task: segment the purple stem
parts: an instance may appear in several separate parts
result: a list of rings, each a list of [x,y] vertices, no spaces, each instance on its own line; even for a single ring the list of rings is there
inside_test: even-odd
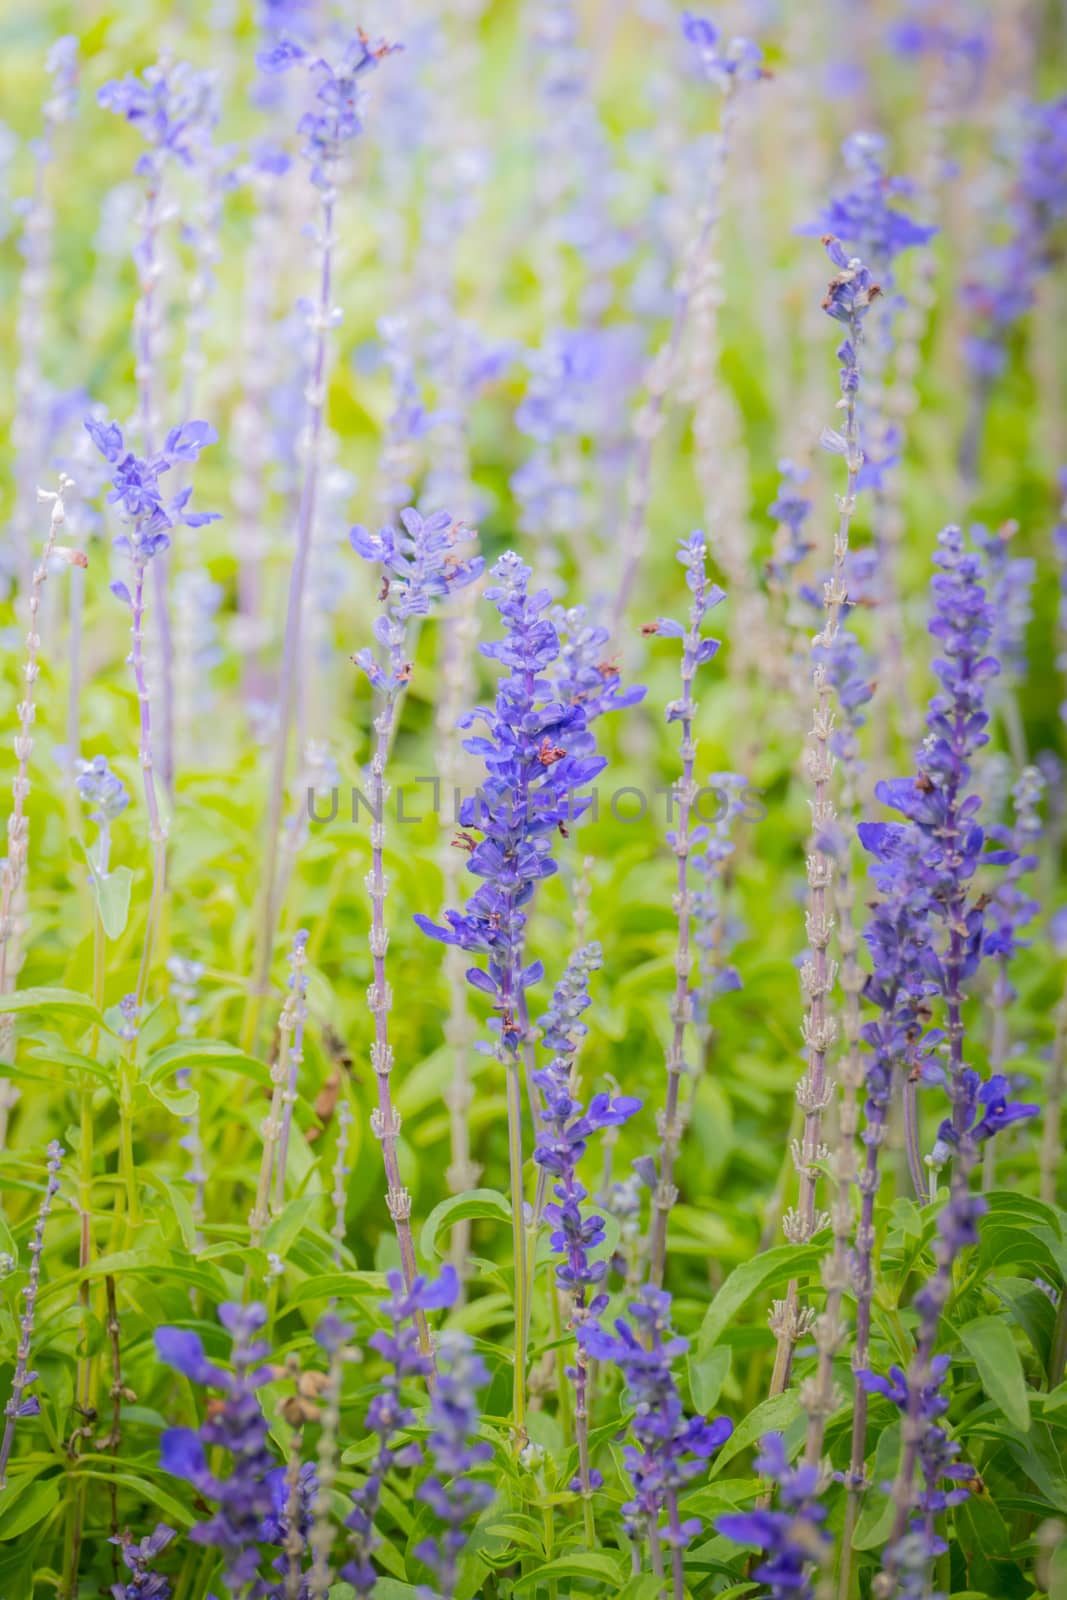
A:
[[[136,340],[136,368],[142,448],[146,458],[153,454],[155,417],[153,401],[154,356],[152,338],[156,317],[156,286],[160,271],[156,243],[160,225],[159,206],[161,187],[156,178],[150,178],[146,187],[142,245],[138,261],[140,272],[140,295],[135,314]],[[154,558],[153,588],[161,655],[161,773],[168,792],[172,791],[174,776],[173,747],[174,706],[173,641],[168,604],[168,556],[166,550]]]
[[[702,571],[698,588],[694,589],[691,624],[683,652],[681,674],[682,696],[681,736],[682,776],[678,789],[678,814],[673,847],[676,858],[675,910],[678,921],[678,941],[675,960],[676,981],[672,1007],[672,1037],[666,1060],[668,1089],[660,1124],[659,1178],[654,1192],[649,1244],[650,1280],[657,1288],[662,1286],[665,1267],[668,1215],[679,1194],[672,1178],[681,1135],[678,1113],[681,1078],[685,1069],[685,1033],[693,1013],[689,989],[691,904],[688,881],[690,807],[694,796],[694,771],[696,747],[693,735],[693,714],[692,687],[695,675],[701,622],[705,611],[706,580]]]
[[[385,773],[398,695],[396,689],[390,689],[374,722],[376,746],[371,765],[372,857],[370,880],[372,915],[370,942],[373,964],[373,982],[368,994],[368,1004],[374,1018],[375,1037],[370,1056],[377,1085],[378,1106],[371,1115],[371,1129],[381,1145],[387,1183],[386,1202],[396,1230],[406,1288],[412,1292],[417,1270],[411,1223],[411,1196],[401,1180],[397,1143],[402,1120],[392,1101],[390,1077],[394,1056],[389,1042],[388,1015],[393,998],[386,976],[386,953],[389,943],[384,911],[387,891],[383,862],[386,790]],[[433,1366],[433,1351],[425,1312],[416,1308],[414,1318],[421,1352]]]
[[[290,572],[280,686],[280,714],[275,742],[266,827],[265,869],[257,931],[258,950],[251,995],[252,1003],[245,1030],[254,1044],[261,998],[267,993],[278,911],[276,887],[279,840],[284,805],[290,732],[301,673],[301,642],[305,588],[318,483],[318,469],[326,399],[325,387],[333,260],[335,191],[332,185],[322,191],[321,268],[317,309],[313,319],[316,341],[310,381],[306,392],[308,403],[308,447],[299,505],[294,558]]]

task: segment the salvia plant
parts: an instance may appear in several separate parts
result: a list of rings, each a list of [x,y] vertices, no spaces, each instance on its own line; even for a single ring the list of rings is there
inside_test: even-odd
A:
[[[6,840],[0,854],[0,1600],[1061,1600],[1067,1593],[1067,805],[1067,393],[1059,334],[1067,307],[1067,93],[1062,16],[1049,0],[612,6],[569,0],[378,0],[80,6],[58,0],[5,28],[0,168],[0,316],[10,353],[0,562]]]

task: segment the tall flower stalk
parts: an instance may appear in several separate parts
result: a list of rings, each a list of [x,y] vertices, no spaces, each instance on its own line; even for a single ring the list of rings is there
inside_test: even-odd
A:
[[[286,1126],[287,1092],[295,1079],[300,1057],[306,1004],[306,950],[308,935],[306,930],[300,930],[294,935],[290,957],[289,991],[279,1020],[275,1060],[271,1071],[272,1093],[268,1113],[263,1125],[263,1147],[254,1204],[249,1217],[250,1237],[253,1247],[259,1247],[270,1219],[270,1199],[273,1183],[280,1181],[284,1193],[284,1174],[280,1159],[283,1137],[287,1138]],[[297,1060],[291,1059],[295,1048]]]
[[[19,1322],[20,1333],[10,1396],[4,1408],[5,1424],[0,1446],[0,1492],[6,1487],[8,1466],[14,1441],[15,1426],[19,1419],[36,1415],[40,1412],[40,1401],[36,1395],[27,1396],[27,1390],[38,1377],[29,1367],[32,1340],[40,1282],[41,1257],[43,1252],[45,1227],[60,1186],[60,1170],[65,1151],[57,1141],[48,1147],[47,1180],[36,1223],[28,1247],[30,1262],[28,1280],[23,1289],[24,1306]]]
[[[57,491],[38,490],[38,500],[50,506],[49,527],[39,561],[32,575],[27,599],[28,627],[23,675],[24,689],[17,708],[19,730],[13,743],[17,764],[12,784],[12,808],[7,821],[7,854],[0,866],[0,997],[9,995],[14,989],[20,962],[21,927],[20,919],[28,866],[29,824],[24,804],[30,792],[29,766],[34,744],[36,684],[39,676],[41,639],[38,630],[42,593],[52,561],[57,555],[68,563],[82,568],[88,563],[84,554],[56,544],[66,517],[65,495],[74,487],[69,479],[61,475]],[[0,1058],[9,1059],[14,1038],[11,1013],[0,1015]],[[6,1140],[6,1121],[11,1092],[7,1082],[0,1085],[0,1149]]]
[[[139,78],[134,75],[103,85],[97,99],[103,108],[122,116],[144,136],[147,148],[135,167],[145,185],[139,237],[134,252],[139,291],[134,313],[135,376],[138,390],[138,430],[143,457],[154,456],[159,425],[159,347],[164,315],[161,281],[165,265],[160,246],[161,231],[173,213],[165,193],[166,171],[174,160],[187,167],[193,164],[195,148],[213,115],[215,97],[210,76],[165,55]],[[174,656],[168,588],[168,562],[164,548],[153,566],[153,595],[160,652],[160,733],[158,767],[165,789],[171,790],[174,773]]]
[[[803,1116],[803,1133],[792,1153],[799,1179],[799,1204],[787,1212],[783,1226],[791,1243],[807,1243],[827,1219],[817,1210],[817,1168],[827,1153],[822,1141],[822,1116],[833,1095],[826,1064],[836,1036],[836,1022],[829,1003],[837,968],[829,953],[833,927],[832,901],[833,861],[826,837],[837,820],[832,791],[835,698],[832,674],[826,658],[834,650],[842,609],[847,599],[845,572],[862,455],[858,438],[857,399],[860,381],[859,354],[863,323],[879,291],[862,261],[847,256],[837,239],[828,237],[824,243],[836,271],[823,304],[828,315],[845,326],[846,335],[838,349],[843,429],[825,428],[822,437],[823,448],[844,459],[847,473],[845,493],[839,495],[832,570],[824,588],[824,622],[813,640],[813,719],[805,766],[811,786],[812,840],[807,859],[808,904],[805,922],[810,950],[801,970],[807,1005],[802,1031],[807,1053],[807,1067],[795,1095]],[[776,1336],[776,1357],[770,1393],[780,1393],[788,1384],[795,1344],[810,1320],[800,1308],[796,1282],[792,1282],[784,1302],[775,1303],[771,1324]]]
[[[352,1492],[352,1509],[344,1523],[349,1535],[350,1558],[340,1570],[341,1578],[352,1585],[358,1595],[372,1595],[378,1577],[372,1558],[381,1541],[375,1526],[386,1476],[396,1469],[418,1465],[422,1458],[421,1445],[403,1436],[416,1420],[416,1413],[403,1401],[403,1384],[417,1378],[429,1382],[433,1369],[432,1358],[426,1353],[420,1328],[429,1313],[452,1305],[459,1285],[453,1269],[447,1265],[435,1282],[419,1276],[406,1286],[401,1273],[388,1273],[389,1298],[380,1305],[389,1326],[373,1334],[369,1342],[385,1363],[385,1373],[367,1411],[365,1432],[378,1442],[363,1479]]]
[[[371,1059],[377,1085],[378,1105],[371,1117],[371,1128],[381,1145],[388,1186],[386,1200],[397,1234],[405,1282],[410,1290],[416,1275],[415,1251],[410,1222],[411,1197],[401,1178],[397,1145],[401,1122],[390,1091],[393,1055],[387,1021],[392,997],[385,970],[389,938],[385,920],[387,882],[384,870],[385,810],[389,791],[385,773],[396,726],[398,707],[413,670],[409,655],[412,623],[430,614],[434,604],[474,582],[483,571],[483,558],[462,553],[474,535],[442,510],[424,519],[411,507],[401,514],[401,529],[386,528],[374,536],[362,527],[352,528],[351,539],[355,552],[383,569],[383,612],[375,626],[375,636],[385,655],[383,665],[369,647],[358,652],[354,659],[379,697],[370,770],[372,864],[368,884],[372,907],[370,942],[374,974],[367,1001],[375,1023]],[[416,1313],[424,1354],[430,1353],[427,1325],[421,1311]]]
[[[331,332],[341,317],[333,302],[335,225],[340,167],[347,148],[362,132],[363,80],[393,48],[358,33],[332,62],[312,55],[288,35],[257,58],[262,71],[275,74],[301,64],[309,73],[315,90],[314,107],[300,120],[304,155],[320,206],[316,240],[319,258],[318,288],[306,318],[313,349],[305,395],[307,410],[301,486],[287,599],[277,726],[274,740],[267,808],[263,876],[257,912],[253,982],[245,1029],[246,1045],[254,1043],[263,996],[267,992],[279,906],[276,886],[292,724],[300,698],[304,601],[319,485],[320,458],[325,422]]]
[[[201,450],[217,440],[217,431],[204,421],[191,421],[170,430],[160,451],[139,457],[127,449],[118,424],[87,418],[84,426],[112,472],[112,487],[106,499],[118,507],[127,530],[113,539],[114,547],[128,559],[132,587],[119,579],[111,584],[112,592],[130,613],[132,647],[129,658],[139,707],[139,751],[152,852],[152,883],[136,991],[138,1006],[145,1000],[156,931],[163,904],[166,879],[167,830],[156,780],[156,760],[145,650],[146,577],[149,567],[169,548],[172,530],[181,525],[195,529],[219,518],[213,513],[194,513],[187,509],[192,490],[187,486],[166,501],[159,480],[178,463],[191,464],[198,459]]]
[[[575,1433],[580,1466],[572,1486],[582,1495],[586,1537],[594,1541],[591,1496],[600,1479],[590,1465],[589,1432],[588,1361],[579,1333],[585,1321],[606,1309],[608,1296],[598,1292],[588,1299],[589,1290],[606,1279],[607,1262],[590,1260],[590,1251],[605,1240],[603,1217],[583,1207],[588,1195],[576,1172],[592,1133],[618,1128],[640,1109],[641,1102],[633,1097],[596,1093],[586,1109],[576,1097],[575,1056],[585,1028],[579,1019],[589,1004],[589,977],[603,962],[599,944],[577,949],[553,995],[553,1006],[543,1019],[545,1047],[554,1052],[550,1065],[535,1074],[535,1082],[544,1094],[543,1129],[538,1133],[533,1157],[542,1175],[552,1180],[553,1199],[543,1213],[553,1229],[550,1244],[557,1257],[554,1288],[569,1299],[571,1324],[578,1336],[574,1366],[567,1371],[575,1392]]]
[[[15,459],[15,494],[11,523],[15,562],[19,567],[19,580],[24,584],[32,568],[32,538],[34,491],[49,462],[51,397],[41,362],[46,340],[46,313],[52,273],[55,218],[48,191],[48,171],[55,157],[57,131],[75,117],[77,110],[79,61],[77,40],[68,35],[55,40],[44,63],[51,78],[51,90],[44,102],[42,135],[34,144],[33,188],[25,208],[20,242],[23,264],[19,281],[15,328],[16,350],[11,438]],[[6,554],[0,565],[7,567]]]
[[[700,287],[706,268],[706,259],[720,219],[720,187],[729,153],[727,139],[730,125],[728,111],[724,116],[720,143],[700,210],[680,264],[672,317],[667,337],[656,353],[648,369],[645,382],[646,397],[634,420],[636,443],[627,492],[627,504],[620,539],[619,578],[613,602],[612,620],[615,631],[626,611],[640,572],[647,535],[647,514],[651,493],[654,443],[663,426],[667,400],[678,375],[677,371],[690,318],[694,293]],[[759,49],[746,39],[734,39],[724,47],[717,29],[710,21],[685,13],[682,20],[683,34],[707,80],[722,87],[727,108],[740,85],[763,76]]]
[[[553,600],[547,588],[530,593],[531,570],[509,551],[494,564],[485,598],[496,606],[507,633],[502,639],[482,643],[480,652],[504,666],[493,708],[481,707],[460,719],[461,728],[485,720],[489,734],[468,738],[464,748],[484,760],[487,776],[478,793],[460,805],[461,842],[469,851],[468,870],[483,881],[462,912],[448,909],[443,926],[418,913],[415,920],[430,937],[487,956],[486,967],[471,967],[466,975],[473,986],[492,999],[497,1044],[493,1052],[505,1068],[515,1283],[514,1306],[515,1333],[513,1415],[516,1450],[525,1444],[528,1265],[524,1214],[523,1133],[523,1050],[527,1035],[525,992],[543,976],[542,963],[525,961],[527,910],[539,881],[558,871],[551,853],[553,835],[588,808],[589,800],[575,794],[603,770],[582,704],[555,700],[546,672],[560,655],[560,637],[546,614]]]
[[[693,1016],[690,976],[693,958],[689,944],[694,902],[689,880],[690,831],[692,810],[698,791],[694,776],[697,747],[692,725],[697,707],[692,694],[697,669],[715,657],[720,642],[702,633],[706,613],[726,598],[723,591],[708,581],[706,567],[707,552],[703,534],[698,531],[681,540],[677,558],[684,568],[691,597],[688,625],[663,617],[645,626],[644,632],[683,640],[680,698],[667,706],[667,722],[679,723],[682,772],[673,792],[676,809],[670,841],[676,864],[673,906],[678,924],[678,939],[675,957],[675,987],[671,1008],[672,1030],[666,1058],[666,1089],[664,1106],[658,1117],[660,1147],[652,1204],[648,1248],[650,1281],[654,1287],[661,1287],[665,1269],[668,1217],[679,1193],[673,1176],[684,1123],[680,1096],[682,1077],[691,1070],[685,1055],[687,1032]]]
[[[681,1517],[679,1499],[682,1488],[704,1470],[703,1465],[734,1432],[729,1418],[686,1417],[672,1369],[675,1360],[686,1353],[689,1341],[674,1334],[671,1325],[671,1296],[665,1291],[646,1284],[629,1308],[629,1318],[616,1318],[614,1335],[590,1318],[579,1329],[579,1338],[589,1358],[612,1363],[622,1374],[634,1414],[631,1427],[636,1443],[624,1447],[624,1462],[633,1486],[633,1498],[623,1505],[624,1526],[636,1549],[647,1542],[652,1570],[666,1589],[664,1546],[669,1550],[672,1600],[685,1600],[684,1550],[703,1528],[699,1517]]]
[[[872,1282],[873,1192],[877,1185],[877,1148],[883,1137],[895,1068],[902,1071],[909,1159],[914,1174],[920,1163],[917,1118],[907,1102],[918,1081],[943,1081],[953,1112],[942,1124],[933,1158],[936,1169],[955,1153],[949,1204],[941,1216],[937,1272],[918,1304],[921,1319],[915,1360],[908,1380],[912,1390],[892,1541],[899,1576],[921,1430],[920,1395],[927,1384],[942,1309],[950,1289],[955,1258],[970,1239],[984,1203],[968,1192],[981,1141],[1001,1127],[1035,1113],[1035,1108],[1008,1105],[1005,1080],[995,1074],[985,1085],[965,1063],[964,989],[985,954],[985,913],[971,886],[980,864],[1004,865],[1013,859],[1010,850],[985,851],[986,836],[977,819],[981,799],[968,791],[973,755],[988,742],[987,684],[998,672],[997,658],[987,653],[995,624],[979,558],[966,550],[959,528],[948,527],[939,534],[929,630],[944,652],[933,663],[941,688],[931,701],[916,776],[878,783],[875,797],[906,819],[901,823],[861,823],[860,840],[875,860],[874,876],[883,896],[867,935],[875,968],[867,991],[884,1015],[863,1033],[876,1052],[868,1076],[868,1178],[857,1241],[859,1258],[857,1334],[853,1360],[858,1379],[868,1366]],[[866,1405],[858,1391],[853,1420],[850,1504],[846,1519],[841,1595],[846,1595],[856,1503],[864,1472]],[[941,997],[945,1029],[928,1031],[932,996]],[[930,1050],[944,1039],[945,1068],[932,1061]]]

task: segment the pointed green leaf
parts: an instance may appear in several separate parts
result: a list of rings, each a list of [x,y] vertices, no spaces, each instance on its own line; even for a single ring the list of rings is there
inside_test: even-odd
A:
[[[1009,1327],[1003,1319],[993,1316],[983,1316],[960,1328],[960,1337],[965,1349],[975,1363],[985,1393],[999,1408],[1012,1426],[1027,1433],[1031,1423],[1026,1385],[1021,1358]]]

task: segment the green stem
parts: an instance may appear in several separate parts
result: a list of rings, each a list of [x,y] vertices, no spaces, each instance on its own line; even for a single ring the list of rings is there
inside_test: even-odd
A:
[[[525,1420],[525,1390],[527,1343],[527,1318],[528,1278],[525,1225],[523,1215],[524,1190],[521,1133],[522,1104],[521,1061],[516,1057],[506,1063],[510,1185],[512,1202],[512,1223],[514,1262],[514,1364],[513,1419],[516,1455],[524,1446],[527,1439]]]
[[[569,1385],[563,1370],[562,1357],[562,1347],[563,1331],[559,1294],[553,1281],[550,1290],[551,1318],[554,1342],[556,1346],[556,1369],[559,1417],[564,1443],[569,1445],[574,1438],[574,1425],[571,1407]]]
[[[1050,1350],[1048,1370],[1049,1390],[1055,1389],[1064,1378],[1067,1365],[1067,1284],[1060,1293]]]

